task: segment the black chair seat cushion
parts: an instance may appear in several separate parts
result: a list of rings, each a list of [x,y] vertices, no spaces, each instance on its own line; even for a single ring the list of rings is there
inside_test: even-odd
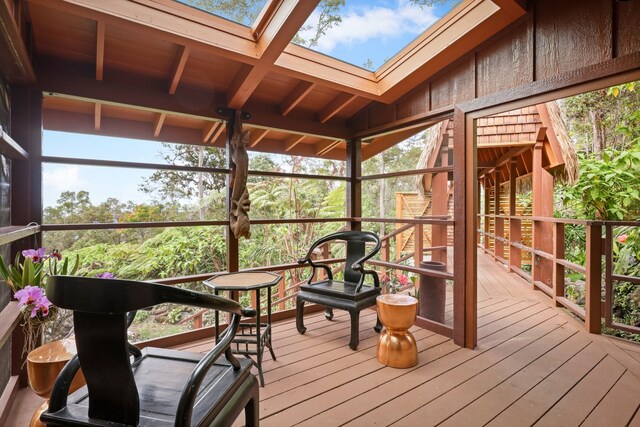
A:
[[[339,296],[340,299],[345,299],[354,301],[358,301],[380,294],[381,289],[373,286],[365,285],[362,286],[359,292],[356,292],[357,283],[334,280],[325,280],[308,284],[304,284],[299,287],[303,291],[331,296]]]
[[[153,348],[145,348],[141,359],[132,365],[133,372],[140,400],[140,426],[174,426],[175,416],[183,386],[204,354]],[[192,425],[198,425],[210,414],[220,412],[221,408],[236,395],[242,395],[255,379],[250,373],[251,361],[245,358],[239,359],[242,368],[236,372],[224,357],[220,357],[210,369],[200,387],[195,406],[192,413]],[[96,425],[96,420],[88,420],[88,394],[86,386],[81,388],[69,396],[67,406],[59,412],[46,414],[42,417],[49,422],[61,421],[65,425]],[[240,381],[235,390],[230,390],[226,394],[226,387],[219,387],[224,384],[231,384],[244,376],[246,381]],[[105,426],[113,423],[103,422]]]

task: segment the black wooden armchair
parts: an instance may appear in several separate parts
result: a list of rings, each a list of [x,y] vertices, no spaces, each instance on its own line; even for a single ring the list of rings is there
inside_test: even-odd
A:
[[[255,316],[255,309],[242,309],[236,301],[173,287],[143,282],[64,276],[53,276],[48,279],[46,294],[54,305],[73,310],[77,355],[63,368],[54,385],[48,411],[42,414],[41,420],[50,426],[174,426],[231,425],[244,408],[247,426],[258,425],[259,392],[256,378],[250,373],[251,363],[249,359],[236,359],[232,354],[229,346],[237,330],[242,316]],[[225,311],[232,314],[229,327],[218,344],[206,354],[151,348],[140,350],[127,341],[128,312],[167,302]],[[70,384],[75,374],[81,366],[88,385],[67,397]]]
[[[333,308],[346,310],[350,313],[351,327],[350,349],[356,350],[359,344],[359,314],[362,309],[376,305],[376,298],[381,292],[377,272],[364,269],[364,262],[374,256],[381,249],[381,241],[375,233],[359,231],[342,231],[325,236],[313,243],[305,258],[298,260],[300,264],[309,264],[313,269],[307,283],[302,285],[296,299],[296,325],[299,333],[304,335],[306,328],[303,323],[303,311],[305,300],[326,306],[325,317],[330,321],[333,317]],[[312,261],[312,254],[316,248],[333,240],[344,240],[347,244],[343,281],[334,280],[330,266]],[[326,272],[326,279],[312,282],[314,276],[319,267]],[[374,285],[364,284],[365,275],[372,275]],[[382,325],[378,317],[374,330],[380,332]],[[371,250],[366,254],[366,243],[373,243]]]

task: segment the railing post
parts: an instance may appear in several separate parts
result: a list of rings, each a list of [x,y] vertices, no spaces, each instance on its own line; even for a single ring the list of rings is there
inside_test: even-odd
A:
[[[286,273],[287,272],[283,271],[282,272],[278,272],[278,274],[281,274],[281,279],[278,283],[278,299],[281,300],[279,304],[279,310],[282,310],[281,311],[285,309],[285,303],[284,299],[285,295],[285,281]]]
[[[421,263],[423,259],[424,250],[423,243],[423,224],[417,223],[414,228],[414,265],[419,268]]]
[[[515,219],[512,217],[509,222],[509,243],[522,243],[521,223],[521,219]],[[521,249],[510,245],[509,254],[509,260],[510,270],[512,273],[515,269],[522,270],[521,255]]]
[[[564,266],[557,262],[558,259],[564,259],[565,253],[565,224],[559,222],[554,224],[553,246],[554,250],[553,254],[554,256],[554,266],[552,278],[555,307],[560,307],[563,305],[556,300],[559,297],[565,297],[565,274]]]
[[[585,327],[587,332],[599,334],[601,331],[601,279],[602,269],[601,265],[602,251],[602,225],[598,224],[587,224],[586,243],[586,289],[585,312]]]
[[[613,228],[611,224],[606,224],[605,241],[605,309],[604,311],[605,325],[610,326],[613,321],[613,315],[612,311],[613,307],[613,281],[612,277],[613,271]]]

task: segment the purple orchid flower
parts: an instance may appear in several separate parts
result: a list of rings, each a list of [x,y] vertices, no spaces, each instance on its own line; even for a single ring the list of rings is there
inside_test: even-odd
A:
[[[113,273],[109,272],[104,272],[100,274],[99,273],[96,277],[98,278],[107,279],[114,279],[115,277],[115,275]]]
[[[25,288],[20,290],[15,293],[15,297],[19,300],[20,305],[23,306],[32,304],[36,304],[44,298],[42,288],[34,286],[26,286]]]
[[[47,248],[43,247],[36,250],[37,249],[30,249],[22,251],[22,255],[26,258],[29,258],[34,263],[42,262],[48,258],[46,254],[46,249]]]
[[[36,305],[32,309],[30,317],[32,318],[37,316],[38,312],[39,310],[44,318],[45,317],[49,314],[49,309],[51,305],[51,304],[47,297],[43,296]]]

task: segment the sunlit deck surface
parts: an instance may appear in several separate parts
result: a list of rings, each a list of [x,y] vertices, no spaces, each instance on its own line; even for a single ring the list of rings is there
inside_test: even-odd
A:
[[[605,337],[585,333],[571,317],[559,309],[551,307],[544,297],[529,289],[526,283],[494,262],[487,255],[479,255],[478,292],[478,347],[474,350],[462,349],[445,337],[414,327],[412,331],[418,343],[419,364],[411,369],[396,369],[383,366],[376,359],[377,334],[373,330],[375,315],[373,311],[362,313],[360,346],[357,352],[349,350],[349,322],[346,313],[337,311],[333,322],[326,321],[321,312],[305,318],[308,329],[305,335],[297,334],[294,319],[275,323],[273,339],[277,360],[273,361],[267,353],[264,363],[266,386],[260,390],[260,413],[262,426],[307,425],[311,426],[372,425],[424,426],[431,425],[469,426],[482,425],[620,426],[640,424],[638,410],[640,403],[640,347]],[[34,404],[40,402],[23,390],[11,415],[10,426],[26,426]],[[187,351],[203,351],[212,347],[211,339],[180,346]]]

